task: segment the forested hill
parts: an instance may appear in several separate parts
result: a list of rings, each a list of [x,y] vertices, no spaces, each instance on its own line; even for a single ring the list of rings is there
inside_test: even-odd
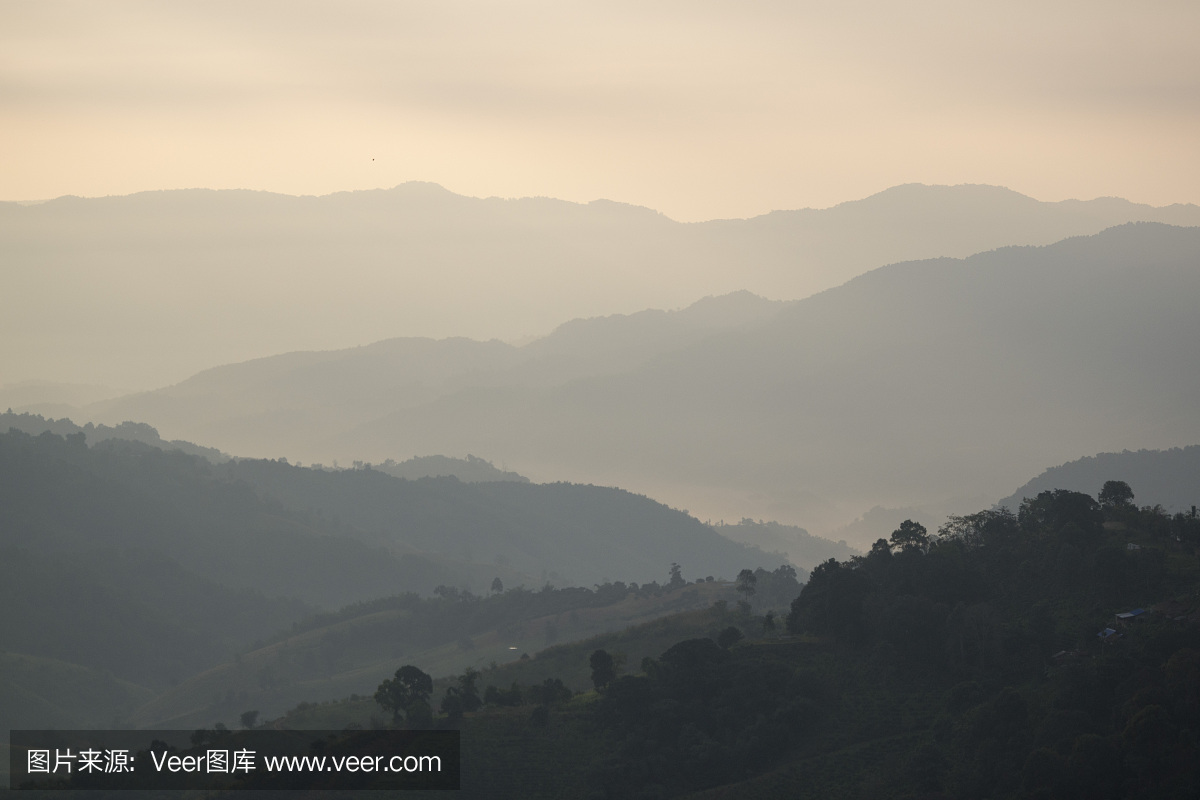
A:
[[[292,466],[283,462],[242,460],[216,465],[178,451],[166,452],[138,442],[114,439],[87,448],[84,434],[32,436],[13,430],[0,435],[0,457],[3,467],[0,545],[25,547],[34,552],[74,552],[94,548],[152,548],[194,571],[232,587],[259,589],[269,595],[334,606],[408,590],[428,592],[441,583],[481,591],[498,575],[510,583],[588,585],[610,579],[644,582],[661,578],[673,561],[694,574],[731,577],[744,567],[778,567],[781,558],[726,539],[686,514],[620,489],[559,483],[542,485],[514,482],[468,484],[451,477],[404,480],[370,468],[329,471]]]
[[[603,583],[606,578],[646,583],[666,579],[674,561],[691,577],[734,577],[742,568],[777,567],[781,559],[727,540],[687,515],[620,490],[562,484],[543,486],[518,483],[463,484],[454,478],[403,480],[372,470],[320,471],[264,461],[232,461],[218,466],[196,456],[115,438],[88,448],[83,434],[30,436],[15,430],[0,435],[0,605],[0,649],[35,659],[51,659],[64,674],[78,672],[120,694],[111,677],[158,689],[224,661],[317,610],[411,592],[487,592],[497,578],[508,587]],[[27,716],[36,719],[80,719],[69,711],[30,706]],[[54,698],[57,692],[39,690],[38,697]]]
[[[220,472],[289,507],[331,522],[344,534],[399,554],[413,552],[451,558],[478,571],[486,565],[501,565],[543,583],[585,585],[617,579],[641,582],[658,579],[673,561],[682,564],[690,574],[732,577],[745,565],[777,567],[784,559],[725,538],[693,518],[640,495],[613,488],[564,483],[536,484],[503,481],[469,484],[451,478],[397,479],[372,468],[331,472],[300,468],[272,461],[241,460],[221,468]]]
[[[218,449],[200,446],[187,441],[162,439],[157,429],[147,424],[127,421],[111,426],[103,424],[98,425],[88,422],[83,425],[77,425],[68,418],[55,419],[31,413],[15,413],[10,409],[0,415],[0,433],[13,429],[35,436],[47,431],[60,436],[82,433],[90,446],[111,439],[141,442],[162,450],[177,450],[190,455],[197,455],[215,463],[227,462],[230,458]]]
[[[953,519],[935,535],[907,522],[864,556],[819,566],[793,603],[786,627],[800,637],[787,644],[767,640],[726,650],[707,639],[682,642],[602,692],[596,714],[621,756],[593,771],[591,779],[613,796],[631,796],[656,786],[661,795],[715,798],[1183,798],[1200,793],[1200,583],[1200,517],[1134,507],[1127,484],[1112,481],[1097,499],[1065,489],[1041,492],[1018,511],[986,511]]]
[[[936,534],[908,521],[862,556],[818,566],[791,604],[784,633],[770,616],[742,603],[736,611],[721,604],[615,636],[551,648],[530,659],[465,673],[437,684],[428,704],[397,708],[396,721],[462,729],[464,798],[646,797],[721,800],[892,798],[896,800],[1116,800],[1162,800],[1200,796],[1200,517],[1134,506],[1129,485],[1111,480],[1097,498],[1064,489],[1041,492],[1014,511],[989,510],[954,518]],[[300,708],[280,724],[332,728],[383,722],[378,705],[363,697],[342,703]]]
[[[1159,506],[1170,512],[1188,511],[1200,496],[1200,445],[1162,450],[1145,450],[1105,453],[1083,458],[1050,468],[1001,501],[999,505],[1016,510],[1025,497],[1036,497],[1040,492],[1055,488],[1063,488],[1095,495],[1101,490],[1105,482],[1115,477],[1137,488],[1136,501],[1138,505]]]
[[[111,439],[141,442],[162,450],[175,450],[192,455],[198,455],[216,464],[230,461],[230,456],[215,448],[203,447],[187,441],[162,439],[157,429],[145,423],[126,421],[112,426],[90,422],[80,425],[65,417],[58,419],[31,413],[15,413],[10,409],[0,415],[0,431],[17,430],[34,436],[47,432],[62,436],[83,433],[89,446]],[[425,477],[439,477],[452,476],[467,483],[498,481],[529,482],[529,479],[515,472],[499,469],[487,460],[468,454],[464,459],[437,455],[414,457],[399,463],[390,458],[373,467],[395,477],[413,480]]]
[[[164,452],[138,443],[112,440],[88,449],[81,434],[64,438],[47,433],[35,438],[13,431],[0,436],[5,502],[0,507],[4,545],[24,547],[33,552],[77,551],[100,547],[151,548],[199,573],[226,584],[333,606],[407,590],[427,592],[441,583],[481,591],[498,575],[516,582],[590,585],[608,578],[643,582],[660,578],[672,562],[683,564],[689,573],[730,577],[747,566],[775,567],[780,559],[728,540],[683,513],[617,489],[564,484],[538,485],[515,483],[465,484],[453,478],[403,480],[372,469],[324,471],[269,461],[233,461],[219,466],[179,452]]]

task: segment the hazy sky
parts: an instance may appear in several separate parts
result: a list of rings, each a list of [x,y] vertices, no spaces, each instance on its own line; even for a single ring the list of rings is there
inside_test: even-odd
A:
[[[480,196],[546,195],[581,201],[604,197],[649,206],[681,220],[754,215],[773,209],[829,206],[905,182],[1001,184],[1044,200],[1117,195],[1157,205],[1200,201],[1200,4],[1194,0],[943,2],[731,2],[400,0],[169,2],[6,0],[0,4],[0,199],[23,200],[192,187],[265,189],[297,195],[390,186],[413,179],[435,181],[458,193]]]

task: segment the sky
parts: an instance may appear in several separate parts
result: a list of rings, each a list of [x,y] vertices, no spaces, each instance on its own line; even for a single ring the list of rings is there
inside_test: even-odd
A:
[[[1200,201],[1200,4],[1190,0],[1027,2],[922,1],[744,2],[397,0],[170,2],[7,0],[0,5],[0,200],[41,200],[63,195],[100,196],[170,188],[248,188],[300,195],[389,187],[411,180],[434,181],[457,193],[482,197],[548,196],[581,202],[605,198],[651,207],[681,221],[754,216],[771,210],[831,206],[907,182],[1000,184],[1042,200],[1115,196],[1155,205]]]

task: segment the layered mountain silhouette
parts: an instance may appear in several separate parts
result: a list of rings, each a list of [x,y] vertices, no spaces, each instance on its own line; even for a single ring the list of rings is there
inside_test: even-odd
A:
[[[180,385],[95,408],[112,419],[145,419],[168,433],[236,453],[376,460],[430,452],[477,455],[507,464],[535,480],[562,479],[628,487],[708,517],[771,517],[824,532],[878,505],[898,508],[1003,491],[1045,467],[1091,452],[1188,444],[1200,438],[1200,374],[1194,369],[1195,343],[1200,340],[1200,230],[1142,222],[1042,247],[1011,247],[970,256],[893,264],[791,305],[770,304],[741,295],[707,301],[709,308],[735,304],[748,312],[678,334],[697,309],[576,323],[526,347],[458,340],[398,340],[342,352],[300,353],[212,370]],[[656,319],[656,334],[637,327]]]
[[[704,299],[679,312],[643,311],[635,314],[575,320],[560,326],[550,335],[520,347],[496,341],[480,342],[467,339],[397,339],[340,351],[298,352],[209,369],[174,386],[92,405],[87,412],[100,418],[141,419],[154,418],[159,426],[181,431],[191,440],[237,442],[237,454],[327,460],[339,454],[328,449],[331,440],[369,421],[405,408],[415,408],[461,391],[484,390],[501,394],[553,388],[578,379],[619,374],[700,341],[717,332],[762,323],[787,304],[765,300],[743,291],[723,297]],[[369,460],[379,462],[394,456],[440,451],[415,451],[405,446],[388,454],[373,448]]]
[[[388,190],[296,197],[244,191],[180,190],[91,199],[67,197],[36,205],[0,203],[0,250],[10,291],[0,295],[0,356],[8,381],[48,380],[148,388],[174,383],[207,367],[295,350],[323,350],[412,335],[515,339],[541,334],[566,319],[684,306],[699,297],[744,290],[775,299],[801,299],[886,263],[942,256],[959,257],[1009,244],[1039,245],[1134,220],[1200,225],[1200,207],[1151,208],[1115,199],[1043,203],[999,187],[908,185],[824,210],[781,211],[750,219],[681,224],[645,208],[604,201],[578,204],[543,198],[513,200],[464,198],[432,184],[410,183]],[[45,398],[64,402],[74,393],[59,389]]]

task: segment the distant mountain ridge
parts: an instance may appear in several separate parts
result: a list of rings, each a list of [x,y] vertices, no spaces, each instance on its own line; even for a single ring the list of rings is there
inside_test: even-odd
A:
[[[463,459],[440,456],[430,456],[416,457],[398,463],[390,459],[381,464],[372,465],[372,468],[390,475],[411,480],[427,477],[454,477],[466,483],[477,483],[499,481],[508,481],[528,483],[529,479],[515,472],[496,468],[491,462],[469,454]]]
[[[389,340],[340,351],[296,352],[208,369],[172,387],[92,404],[85,413],[100,420],[155,419],[159,425],[198,441],[236,441],[239,456],[283,456],[329,461],[329,455],[316,455],[326,439],[386,414],[415,407],[471,387],[504,392],[559,386],[577,379],[620,373],[723,331],[762,324],[788,305],[740,291],[722,297],[706,298],[678,311],[646,310],[634,314],[572,320],[558,327],[551,333],[519,347],[496,341],[479,342],[459,337],[443,340],[418,338]],[[416,453],[403,450],[370,456],[373,461]],[[553,480],[561,476],[546,474],[542,479]]]
[[[580,204],[544,198],[464,198],[432,184],[408,183],[391,189],[302,198],[249,191],[181,190],[92,199],[66,197],[32,206],[0,202],[0,247],[9,280],[23,291],[0,296],[0,360],[10,381],[34,378],[148,388],[173,383],[208,366],[297,350],[327,350],[403,336],[516,339],[548,330],[567,319],[685,306],[699,297],[745,290],[773,299],[801,299],[884,264],[942,256],[959,257],[1011,244],[1040,245],[1135,220],[1200,225],[1200,208],[1189,205],[1157,209],[1114,199],[1043,203],[999,187],[907,185],[823,210],[780,211],[751,219],[682,224],[647,209],[605,201]]]

